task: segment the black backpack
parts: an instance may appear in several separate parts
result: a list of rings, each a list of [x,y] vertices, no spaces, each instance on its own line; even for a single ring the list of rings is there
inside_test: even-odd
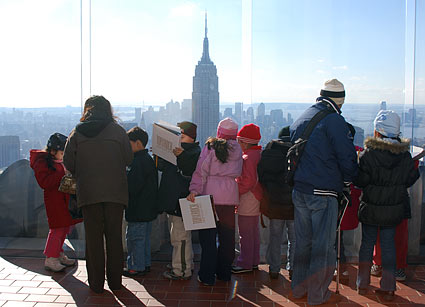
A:
[[[258,164],[257,169],[259,181],[267,194],[271,203],[282,205],[288,205],[292,203],[291,198],[291,194],[292,188],[287,184],[286,179],[288,169],[287,160],[287,153],[293,144],[288,140],[277,139],[269,142],[263,150],[261,154],[261,158]]]
[[[312,132],[318,123],[325,117],[330,114],[334,112],[328,109],[322,110],[315,114],[307,125],[302,134],[289,149],[287,153],[287,165],[288,169],[286,175],[286,181],[290,186],[294,186],[294,178],[296,170],[304,150],[308,140]]]

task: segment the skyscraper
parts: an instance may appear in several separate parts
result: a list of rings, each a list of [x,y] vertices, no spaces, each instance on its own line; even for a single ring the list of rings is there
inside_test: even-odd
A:
[[[202,145],[209,136],[214,136],[219,119],[219,103],[218,80],[217,71],[216,67],[209,57],[209,44],[207,36],[207,15],[205,15],[205,35],[203,43],[203,54],[195,69],[195,75],[193,79],[192,106],[192,121],[197,124],[198,128],[197,129],[198,139]]]

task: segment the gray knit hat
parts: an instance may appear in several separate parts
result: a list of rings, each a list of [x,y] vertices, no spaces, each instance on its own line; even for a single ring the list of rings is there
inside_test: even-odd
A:
[[[374,121],[374,129],[382,135],[387,137],[390,138],[398,138],[400,135],[400,118],[397,113],[391,110],[381,110],[377,115]]]

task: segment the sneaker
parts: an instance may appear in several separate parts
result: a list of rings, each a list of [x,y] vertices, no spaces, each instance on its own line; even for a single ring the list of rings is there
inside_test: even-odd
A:
[[[395,277],[397,281],[405,281],[407,277],[405,273],[404,269],[397,269],[395,273]]]
[[[246,269],[239,266],[232,266],[231,272],[235,274],[244,273],[252,272],[253,271],[252,267],[251,269]]]
[[[376,276],[381,276],[382,272],[382,266],[381,266],[374,264],[373,264],[371,268],[371,275]]]
[[[62,252],[61,251],[59,258],[60,263],[65,266],[68,267],[74,266],[76,263],[75,259],[70,259]]]
[[[169,262],[166,266],[167,269],[172,270],[172,264],[170,263]]]
[[[132,277],[143,276],[147,273],[144,271],[138,271],[134,270],[124,269],[123,272],[123,276],[128,277]]]
[[[279,275],[279,272],[271,272],[270,270],[269,275],[271,279],[278,279]]]
[[[199,282],[206,286],[214,286],[214,283],[209,283],[203,282],[200,278],[198,274],[197,278],[198,282]]]
[[[65,265],[61,264],[59,258],[50,257],[45,259],[45,263],[44,266],[46,270],[54,272],[59,272],[63,271],[66,267]]]
[[[175,280],[188,280],[192,277],[190,276],[180,276],[176,275],[173,271],[166,271],[163,273],[163,277],[168,279]]]

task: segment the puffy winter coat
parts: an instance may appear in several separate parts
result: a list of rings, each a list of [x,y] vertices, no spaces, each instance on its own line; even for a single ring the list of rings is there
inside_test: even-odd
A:
[[[127,222],[149,222],[155,219],[158,213],[157,203],[158,183],[158,173],[153,160],[149,154],[147,149],[134,153],[134,160],[128,168],[127,174],[129,198],[128,206],[125,212],[125,217]]]
[[[364,189],[358,213],[360,222],[367,224],[382,226],[394,226],[399,224],[406,215],[406,209],[409,204],[409,199],[407,188],[413,185],[419,177],[419,173],[415,166],[409,151],[410,142],[406,139],[402,139],[401,143],[394,143],[388,140],[377,138],[368,138],[365,142],[365,151],[360,155],[359,166],[359,175],[354,184]]]
[[[308,124],[315,114],[322,110],[327,109],[334,111],[319,122],[311,133],[295,173],[294,182],[295,180],[294,189],[302,193],[318,195],[333,196],[337,197],[337,194],[342,192],[344,182],[352,182],[357,174],[357,157],[351,134],[344,118],[340,115],[341,111],[338,107],[331,99],[324,97],[319,97],[316,104],[307,109],[290,127],[291,135],[291,141],[294,143],[302,134]]]
[[[189,186],[193,173],[195,170],[201,150],[198,142],[194,143],[181,143],[181,147],[185,150],[177,157],[177,166],[158,157],[158,168],[162,173],[160,186],[159,188],[158,203],[160,211],[164,211],[171,215],[181,216],[181,212],[178,199],[187,197],[189,193]]]
[[[204,146],[198,161],[196,169],[192,177],[189,190],[199,195],[213,195],[214,203],[220,205],[239,205],[239,195],[238,186],[235,180],[237,177],[241,175],[243,162],[242,157],[242,150],[236,140],[227,140],[230,148],[228,158],[226,163],[223,163],[217,159],[214,148],[209,149],[208,146]]]
[[[65,168],[63,164],[59,162],[54,162],[53,165],[56,170],[49,168],[48,167],[46,159],[48,155],[47,151],[35,150],[30,150],[30,166],[34,171],[35,177],[39,185],[44,191],[44,201],[48,220],[49,228],[58,228],[70,226],[82,221],[79,219],[73,220],[68,210],[69,194],[63,193],[58,190],[62,178],[65,174]]]
[[[263,197],[263,193],[261,185],[258,181],[257,166],[260,160],[261,156],[261,146],[254,146],[249,149],[243,152],[242,158],[243,160],[243,164],[241,176],[236,178],[236,182],[238,183],[238,187],[240,196],[240,203],[238,209],[238,214],[246,216],[258,216],[260,213],[260,202]]]
[[[262,157],[257,167],[259,180],[263,188],[263,198],[260,205],[261,209],[261,213],[271,219],[294,220],[294,207],[292,201],[292,188],[287,184],[285,179],[287,172],[287,164],[286,157],[288,149],[290,148],[292,144],[289,137],[285,136],[280,139],[270,141],[266,146],[262,153]]]

